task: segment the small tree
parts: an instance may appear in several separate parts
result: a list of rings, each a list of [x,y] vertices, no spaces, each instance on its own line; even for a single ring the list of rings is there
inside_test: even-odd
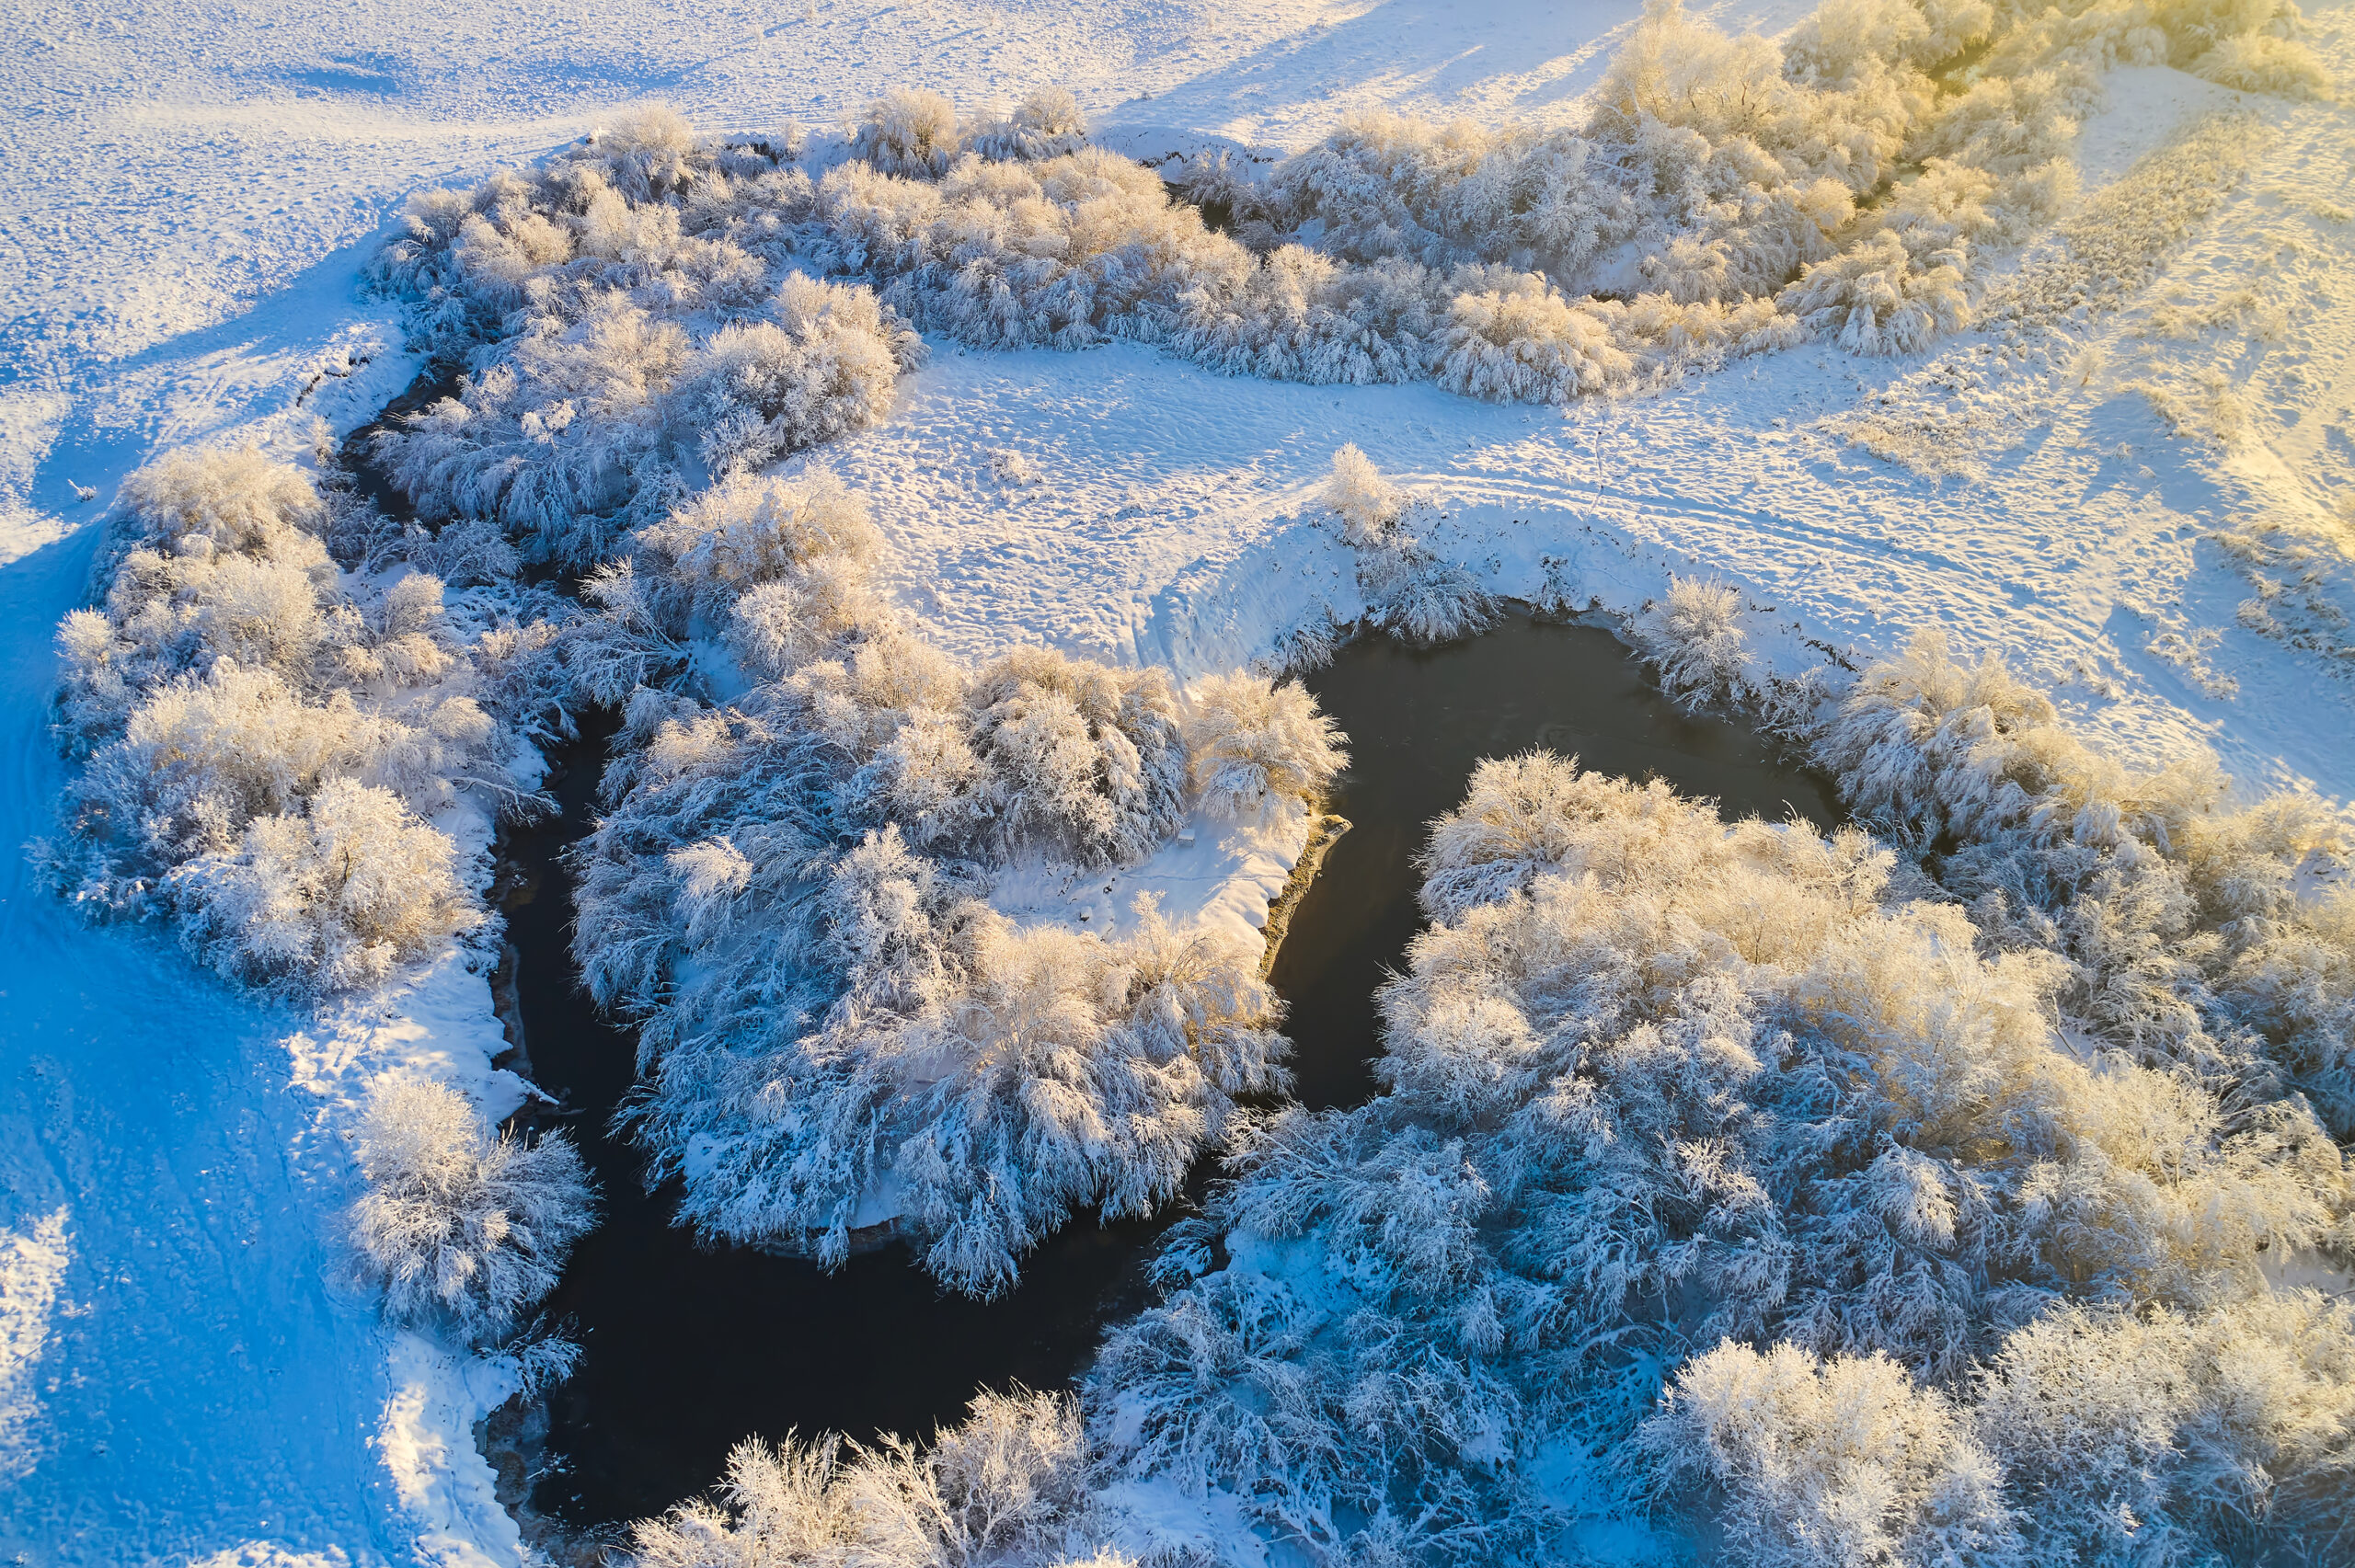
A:
[[[528,1143],[510,1134],[493,1134],[464,1095],[446,1085],[403,1073],[381,1079],[370,1096],[357,1150],[367,1189],[350,1210],[350,1233],[362,1276],[383,1291],[388,1315],[408,1322],[447,1322],[472,1343],[496,1343],[554,1284],[569,1248],[594,1222],[594,1197],[579,1154],[560,1133]]]
[[[1266,679],[1239,672],[1205,679],[1198,687],[1183,727],[1195,787],[1205,808],[1215,815],[1236,818],[1258,816],[1277,803],[1315,797],[1349,763],[1345,738],[1333,719],[1320,712],[1313,696],[1297,681],[1277,684]]]
[[[1347,538],[1351,544],[1365,545],[1382,542],[1405,511],[1405,499],[1358,447],[1348,443],[1334,453],[1331,478],[1320,495],[1324,504],[1342,520]]]
[[[425,957],[449,937],[477,923],[481,917],[454,871],[455,847],[447,836],[414,818],[390,791],[341,778],[328,780],[301,810],[258,817],[247,825],[235,850],[199,857],[172,874],[173,898],[183,911],[185,939],[221,972],[258,983],[327,993],[383,979],[396,964]]]

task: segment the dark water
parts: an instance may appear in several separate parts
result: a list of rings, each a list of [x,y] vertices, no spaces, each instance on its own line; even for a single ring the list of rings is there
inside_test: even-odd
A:
[[[577,1374],[550,1395],[548,1450],[563,1463],[536,1484],[534,1505],[576,1528],[653,1514],[716,1482],[729,1448],[746,1436],[839,1430],[865,1439],[884,1429],[916,1436],[958,1416],[978,1385],[1053,1387],[1082,1370],[1106,1324],[1148,1299],[1142,1265],[1165,1221],[1071,1225],[1032,1254],[1018,1290],[989,1306],[939,1294],[902,1246],[860,1256],[831,1277],[808,1263],[743,1249],[704,1249],[669,1224],[670,1194],[643,1194],[638,1151],[610,1135],[605,1120],[632,1085],[634,1047],[575,990],[569,951],[571,884],[554,856],[588,826],[599,747],[584,742],[557,786],[563,818],[514,837],[513,857],[534,879],[510,911],[520,1007],[536,1081],[557,1096],[605,1193],[606,1219],[577,1252],[548,1310],[571,1321],[587,1351]],[[1335,805],[1352,822],[1299,908],[1273,975],[1288,1003],[1300,1097],[1314,1106],[1356,1103],[1371,1091],[1367,1062],[1375,1052],[1372,992],[1419,925],[1412,860],[1428,819],[1456,806],[1475,761],[1542,744],[1612,773],[1662,776],[1687,792],[1717,796],[1729,812],[1835,820],[1829,792],[1811,776],[1776,766],[1762,741],[1740,727],[1677,713],[1607,631],[1514,618],[1479,639],[1429,652],[1372,638],[1353,646],[1307,682],[1351,737],[1355,759]]]

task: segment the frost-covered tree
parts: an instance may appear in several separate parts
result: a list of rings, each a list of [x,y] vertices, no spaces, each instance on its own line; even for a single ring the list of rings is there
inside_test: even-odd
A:
[[[1332,476],[1318,498],[1341,521],[1343,535],[1357,552],[1359,586],[1368,607],[1368,621],[1419,645],[1447,642],[1482,630],[1497,617],[1496,602],[1466,567],[1441,556],[1424,544],[1419,534],[1434,515],[1426,504],[1411,498],[1384,477],[1354,444],[1336,452]]]
[[[1717,1498],[1723,1561],[1765,1568],[1843,1568],[1868,1562],[1925,1568],[2017,1562],[2020,1544],[2002,1496],[2000,1467],[1971,1434],[1968,1420],[1936,1391],[1917,1388],[1903,1368],[1884,1356],[1819,1358],[1785,1343],[1763,1354],[1729,1342],[1684,1363],[1663,1399],[1661,1409],[1635,1434],[1636,1448],[1651,1461],[1648,1482],[1661,1497],[1699,1486]]]
[[[871,101],[862,111],[852,149],[856,155],[890,174],[920,177],[936,177],[946,172],[959,151],[963,138],[955,107],[946,96],[926,89],[899,88]]]
[[[1182,817],[1187,767],[1178,707],[1166,676],[1157,669],[1132,670],[1073,659],[1051,649],[1018,649],[982,669],[970,692],[972,751],[990,777],[987,800],[991,833],[1005,850],[1035,844],[1061,852],[1082,865],[1121,864],[1139,861],[1174,832]]]
[[[1648,603],[1628,624],[1637,648],[1660,673],[1662,683],[1671,694],[1701,702],[1738,700],[1750,684],[1750,661],[1740,624],[1740,596],[1735,589],[1711,579],[1673,578],[1662,601]]]
[[[1334,453],[1331,478],[1321,492],[1320,500],[1342,521],[1346,539],[1355,546],[1380,544],[1403,515],[1407,505],[1396,486],[1387,480],[1354,443],[1345,445]]]
[[[382,1078],[371,1092],[356,1149],[366,1188],[350,1209],[348,1222],[358,1265],[365,1280],[383,1292],[385,1310],[398,1321],[446,1324],[470,1344],[497,1344],[552,1286],[571,1246],[594,1222],[594,1199],[579,1155],[559,1132],[531,1142],[489,1129],[465,1096],[445,1084],[407,1073]]]
[[[1205,809],[1221,816],[1253,818],[1286,802],[1313,801],[1348,763],[1346,741],[1334,720],[1320,712],[1312,695],[1295,681],[1281,683],[1241,672],[1205,678],[1194,690],[1183,727],[1194,787]]]
[[[638,1568],[1134,1568],[1128,1560],[1099,1545],[1102,1511],[1088,1491],[1090,1456],[1077,1411],[1069,1397],[1017,1391],[976,1396],[965,1422],[942,1429],[924,1447],[890,1436],[871,1449],[830,1435],[814,1441],[746,1442],[731,1452],[719,1502],[685,1502],[663,1517],[634,1525],[626,1561]]]
[[[986,159],[1036,161],[1074,154],[1087,143],[1087,125],[1074,97],[1067,89],[1046,86],[1033,90],[1008,114],[990,119],[968,132],[965,143]]]
[[[447,836],[419,821],[390,791],[341,778],[328,780],[295,810],[253,818],[234,848],[198,856],[173,870],[167,892],[181,918],[184,941],[220,972],[258,985],[337,991],[382,981],[399,965],[431,957],[444,941],[484,919],[455,869],[456,849]]]

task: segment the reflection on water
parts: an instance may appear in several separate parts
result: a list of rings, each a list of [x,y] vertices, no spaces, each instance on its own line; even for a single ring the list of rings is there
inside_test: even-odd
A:
[[[702,1248],[667,1222],[672,1195],[643,1193],[638,1151],[610,1134],[608,1117],[632,1088],[633,1041],[601,1019],[578,990],[568,949],[572,887],[556,854],[589,826],[601,746],[590,741],[564,759],[561,819],[515,835],[511,854],[529,880],[509,917],[519,957],[517,997],[536,1080],[558,1099],[604,1191],[606,1219],[577,1253],[547,1310],[572,1323],[587,1352],[575,1377],[550,1395],[548,1448],[563,1464],[537,1484],[534,1506],[577,1528],[653,1514],[718,1480],[729,1448],[745,1436],[838,1430],[865,1440],[886,1429],[915,1436],[958,1415],[978,1385],[1054,1387],[1082,1369],[1107,1322],[1145,1301],[1142,1265],[1165,1221],[1070,1225],[1030,1258],[1020,1288],[989,1306],[938,1293],[902,1245],[856,1257],[833,1276],[806,1262],[742,1248]],[[1456,806],[1475,761],[1542,745],[1613,773],[1661,776],[1686,792],[1717,796],[1729,813],[1835,820],[1830,791],[1813,776],[1776,765],[1759,738],[1736,725],[1680,714],[1653,689],[1622,645],[1600,628],[1512,619],[1479,639],[1425,652],[1373,638],[1353,646],[1307,682],[1351,737],[1354,761],[1333,804],[1354,826],[1335,846],[1296,914],[1272,977],[1289,1003],[1298,1093],[1310,1105],[1351,1104],[1372,1092],[1367,1062],[1375,1052],[1372,992],[1419,925],[1412,860],[1427,820]]]

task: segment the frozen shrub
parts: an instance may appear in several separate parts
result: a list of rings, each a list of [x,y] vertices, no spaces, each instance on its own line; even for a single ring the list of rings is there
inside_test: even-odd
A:
[[[1673,578],[1663,601],[1647,604],[1629,624],[1638,648],[1660,671],[1663,685],[1671,694],[1702,702],[1737,699],[1748,687],[1750,661],[1740,625],[1740,599],[1737,589],[1713,580]]]
[[[1458,293],[1449,309],[1437,379],[1446,389],[1478,397],[1507,400],[1561,402],[1601,390],[1630,374],[1634,362],[1614,341],[1609,326],[1590,308],[1571,302],[1533,274],[1504,280],[1501,286]]]
[[[1346,536],[1351,544],[1365,545],[1381,542],[1405,512],[1404,498],[1353,443],[1335,452],[1331,477],[1319,498],[1342,521]]]
[[[2190,73],[2227,86],[2293,98],[2329,98],[2335,87],[2333,76],[2311,47],[2299,40],[2259,32],[2228,35],[2188,65]]]
[[[1448,296],[1445,277],[1414,263],[1389,261],[1352,268],[1299,245],[1283,245],[1254,268],[1238,251],[1198,285],[1181,290],[1159,338],[1175,351],[1217,371],[1317,383],[1375,384],[1408,382],[1427,376]]]
[[[1371,624],[1385,627],[1401,639],[1427,645],[1449,641],[1480,631],[1496,617],[1496,602],[1468,569],[1424,548],[1408,519],[1426,524],[1432,515],[1424,504],[1413,501],[1384,478],[1353,444],[1336,452],[1332,475],[1319,498],[1341,521],[1345,539],[1356,548],[1359,583]]]
[[[887,174],[919,178],[936,177],[946,172],[960,148],[961,138],[955,108],[946,97],[930,90],[897,88],[870,102],[862,112],[852,145],[853,153]]]
[[[1088,1453],[1079,1413],[1065,1396],[1032,1395],[1018,1390],[1011,1395],[979,1394],[963,1423],[938,1432],[928,1448],[889,1438],[856,1478],[855,1502],[885,1561],[915,1563],[1053,1562],[1086,1549],[1077,1539],[1093,1502],[1087,1492]]]
[[[875,1568],[1058,1568],[1063,1564],[1129,1568],[1127,1560],[1091,1544],[1098,1527],[1087,1486],[1089,1456],[1077,1413],[1067,1396],[981,1393],[962,1424],[938,1431],[928,1448],[889,1436],[872,1449],[829,1436],[814,1441],[746,1442],[731,1452],[718,1504],[695,1500],[633,1527],[625,1561],[639,1568],[787,1568],[857,1563]]]
[[[1497,617],[1496,602],[1467,567],[1437,555],[1410,540],[1398,538],[1360,552],[1359,582],[1368,605],[1369,620],[1404,640],[1424,646],[1447,642],[1480,632]]]
[[[176,555],[204,555],[219,552],[262,555],[288,530],[315,528],[324,518],[324,506],[316,490],[299,470],[268,458],[249,445],[238,452],[176,449],[127,478],[121,489],[121,503],[147,537]]]
[[[971,749],[991,775],[992,833],[1005,851],[1034,844],[1061,852],[1082,864],[1127,864],[1142,859],[1175,830],[1183,814],[1186,763],[1176,704],[1166,676],[1157,669],[1129,670],[1074,659],[1050,649],[1017,649],[980,671],[967,697],[973,714]]]
[[[1576,841],[1606,818],[1682,815],[1682,803],[1663,788],[1639,785],[1580,769],[1573,758],[1567,766],[1548,752],[1534,751],[1505,759],[1484,759],[1476,764],[1463,805],[1430,823],[1430,841],[1416,862],[1425,877],[1419,899],[1434,922],[1454,923],[1476,907],[1501,902],[1509,894],[1527,891],[1539,875],[1557,870],[1571,858]]]
[[[337,589],[338,573],[313,528],[326,521],[326,508],[301,472],[248,448],[241,452],[174,451],[132,475],[123,486],[124,509],[98,567],[103,608],[69,613],[57,639],[64,670],[57,698],[57,731],[70,751],[81,754],[120,734],[133,709],[156,685],[224,658],[276,674],[299,689],[327,690],[367,638],[368,627]]]
[[[1999,1466],[1970,1434],[1968,1424],[1937,1391],[1916,1389],[1904,1369],[1882,1356],[1819,1359],[1786,1344],[1763,1354],[1729,1342],[1687,1362],[1636,1438],[1654,1496],[1669,1497],[1697,1482],[1718,1497],[1725,1561],[1768,1568],[1836,1568],[1865,1562],[1918,1565],[2016,1562],[2018,1543],[2003,1501]]]
[[[1221,226],[1263,218],[1266,197],[1246,158],[1239,159],[1232,149],[1221,148],[1187,157],[1178,178],[1170,183],[1183,200],[1203,212],[1207,220]]]
[[[948,750],[967,746],[962,720],[970,673],[932,646],[890,626],[871,627],[856,646],[838,650],[838,657],[813,661],[794,672],[787,683],[809,706],[812,722],[835,744],[856,758],[879,764],[893,740],[913,726],[925,727]]]
[[[764,467],[777,458],[878,421],[890,409],[898,374],[921,360],[921,344],[885,312],[869,291],[812,280],[796,271],[782,281],[769,309],[774,320],[725,326],[709,339],[680,394],[702,426],[701,452],[715,471]]]
[[[649,690],[635,699],[604,786],[613,808],[572,852],[581,877],[574,947],[592,996],[638,1021],[641,1059],[649,1059],[683,1039],[765,1026],[798,1032],[808,1013],[824,1006],[830,977],[807,964],[810,903],[821,888],[834,828],[826,798],[842,776],[843,763],[798,722],[792,706],[749,704],[718,713],[666,701]],[[742,880],[714,885],[696,860],[722,843],[751,870]]]
[[[856,162],[831,172],[818,189],[816,212],[824,232],[821,255],[835,266],[868,275],[890,303],[921,324],[981,346],[1078,348],[1119,335],[1152,337],[1186,289],[1209,282],[1226,292],[1256,264],[1238,246],[1209,232],[1192,209],[1173,205],[1153,172],[1098,148],[1034,163],[991,162],[971,155],[949,166],[936,184],[894,177]]]
[[[1994,12],[1985,0],[1925,6],[1874,4],[1872,0],[1828,0],[1795,27],[1784,42],[1786,70],[1798,79],[1841,84],[1891,62],[1927,66],[1947,59],[1968,45],[1983,40],[1994,26]]]
[[[658,102],[631,106],[588,137],[587,142],[620,193],[633,200],[644,202],[690,182],[695,177],[695,155],[701,150],[701,142],[687,120],[671,107]]]
[[[448,523],[425,544],[411,550],[411,560],[452,587],[491,586],[513,581],[523,568],[522,557],[495,523],[484,519],[472,519]]]
[[[592,612],[571,621],[560,630],[554,645],[562,665],[562,683],[569,698],[611,706],[628,703],[638,690],[668,683],[686,667],[690,652],[680,639],[684,628],[673,624],[672,601],[686,597],[665,592],[661,579],[640,575],[633,559],[625,559],[593,567],[580,579],[579,597]]]
[[[1087,126],[1074,97],[1066,88],[1048,86],[1033,89],[1010,114],[977,128],[967,139],[967,145],[986,159],[1036,161],[1070,155],[1086,144]]]
[[[366,1187],[348,1216],[351,1238],[362,1276],[382,1291],[388,1314],[409,1322],[445,1322],[471,1344],[496,1344],[555,1283],[567,1253],[593,1222],[594,1200],[580,1157],[560,1133],[532,1142],[491,1131],[465,1096],[446,1085],[402,1073],[381,1079],[371,1093],[356,1149]]]
[[[640,486],[640,471],[659,459],[662,446],[658,402],[689,363],[694,348],[685,331],[614,292],[599,299],[573,321],[544,315],[500,346],[497,359],[458,390],[378,438],[385,471],[428,520],[480,517],[497,521],[535,559],[593,561],[617,535]]]
[[[2349,1526],[2348,1480],[2355,1466],[2355,1309],[2300,1290],[2264,1294],[2197,1316],[2071,1310],[2052,1313],[2008,1336],[1984,1376],[1973,1416],[1983,1441],[2004,1461],[2035,1546],[2058,1560],[2118,1561],[2196,1542],[2226,1551],[2234,1560],[2263,1561],[2274,1551],[2340,1537]]]
[[[2033,1540],[2057,1553],[2083,1552],[2095,1561],[2111,1560],[2145,1530],[2165,1534],[2166,1473],[2176,1457],[2177,1430],[2197,1395],[2189,1374],[2191,1326],[2177,1313],[2141,1314],[2070,1307],[2053,1311],[2008,1335],[1984,1375],[1973,1415],[1981,1440],[2000,1457]]]
[[[498,347],[484,372],[380,441],[388,472],[428,517],[491,518],[521,540],[533,558],[585,563],[602,556],[631,521],[672,495],[682,453],[694,450],[715,472],[754,467],[879,418],[890,408],[897,375],[920,357],[921,345],[866,291],[786,273],[762,318],[726,321],[698,344],[679,323],[608,293],[572,320],[540,315]]]
[[[1895,235],[1884,231],[1844,256],[1814,265],[1779,298],[1781,304],[1801,322],[1854,353],[1878,355],[1916,352],[1969,323],[1970,312],[1959,250],[1927,267],[1916,263]]]
[[[235,848],[199,856],[173,870],[168,887],[189,945],[222,973],[257,984],[335,991],[383,980],[397,965],[428,957],[448,938],[482,920],[470,893],[454,874],[455,848],[447,836],[417,820],[388,790],[332,778],[293,811],[254,817]]]
[[[1314,801],[1349,761],[1343,736],[1298,681],[1276,682],[1244,673],[1208,677],[1196,687],[1183,727],[1194,787],[1205,809],[1218,816],[1254,818],[1283,802]]]
[[[665,566],[670,580],[690,595],[695,614],[716,619],[752,589],[787,580],[826,556],[862,566],[872,560],[881,543],[864,502],[821,470],[795,482],[732,474],[638,532],[637,543]]]

